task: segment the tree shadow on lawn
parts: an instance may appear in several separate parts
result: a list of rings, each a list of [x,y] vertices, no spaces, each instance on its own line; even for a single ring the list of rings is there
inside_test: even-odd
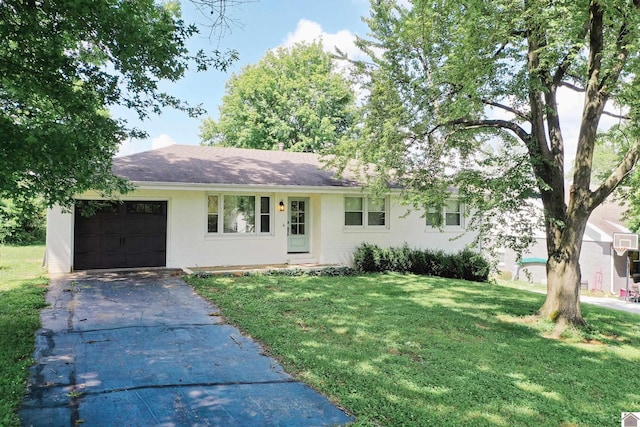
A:
[[[449,386],[452,413],[438,421],[459,417],[460,422],[477,422],[489,425],[558,425],[564,423],[582,425],[611,425],[619,422],[620,412],[640,407],[640,396],[637,391],[640,384],[638,377],[628,378],[634,367],[640,360],[640,317],[605,309],[590,307],[585,310],[585,316],[592,326],[584,331],[577,331],[565,341],[556,341],[545,338],[544,333],[551,330],[552,325],[528,320],[543,303],[544,296],[480,283],[408,276],[401,278],[401,286],[410,296],[412,302],[424,308],[422,319],[412,317],[411,322],[415,329],[425,331],[424,345],[443,349],[438,356],[448,363],[431,362],[429,381],[439,378],[438,391]],[[430,284],[429,290],[421,289],[425,281]],[[408,304],[405,313],[417,309]],[[466,408],[461,410],[456,401]]]
[[[407,425],[468,425],[507,426],[572,425],[589,426],[618,425],[621,411],[633,411],[640,408],[640,376],[630,375],[640,359],[640,332],[632,324],[640,319],[593,309],[586,310],[587,320],[597,325],[606,316],[606,332],[618,331],[611,343],[602,341],[597,344],[546,339],[539,325],[521,321],[538,310],[544,296],[487,284],[408,275],[387,274],[345,278],[267,278],[255,280],[233,280],[233,285],[214,295],[224,313],[230,312],[235,323],[266,344],[271,352],[281,359],[286,367],[314,386],[334,397],[358,416],[360,424]],[[242,290],[242,286],[251,286],[251,291]]]

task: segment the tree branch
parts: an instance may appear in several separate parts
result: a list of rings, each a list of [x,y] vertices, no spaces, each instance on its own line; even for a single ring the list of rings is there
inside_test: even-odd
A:
[[[525,120],[530,121],[531,118],[526,114],[518,110],[503,104],[484,99],[480,99],[482,103],[487,105],[502,109],[503,110],[512,113],[517,116]]]
[[[481,128],[492,128],[508,130],[512,132],[528,146],[530,139],[530,134],[525,131],[522,127],[512,122],[505,120],[496,119],[478,120],[458,119],[447,123],[444,125],[461,125],[464,129]]]
[[[565,76],[567,71],[573,62],[573,58],[577,56],[583,45],[584,39],[588,33],[590,27],[590,23],[588,19],[587,19],[583,26],[583,27],[578,38],[579,41],[570,48],[564,57],[554,75],[553,80],[554,85],[558,86],[564,83],[563,80]]]
[[[627,152],[619,165],[612,172],[609,176],[596,190],[591,193],[589,210],[591,210],[600,204],[609,196],[625,177],[633,168],[640,159],[640,140],[637,140],[635,145]]]
[[[599,89],[605,100],[609,97],[608,88],[611,84],[611,86],[618,81],[623,68],[627,60],[629,53],[626,44],[626,36],[628,35],[629,31],[626,20],[621,26],[616,41],[617,54],[616,56],[618,61],[616,65],[614,65],[608,73],[603,76]]]
[[[565,81],[561,81],[560,85],[568,88],[576,92],[583,93],[586,91],[585,89],[570,83]]]
[[[587,80],[584,106],[582,114],[577,148],[576,152],[572,191],[572,196],[570,202],[570,209],[573,210],[574,203],[582,204],[583,196],[587,196],[590,186],[594,145],[597,132],[597,126],[606,102],[600,90],[600,73],[602,69],[602,58],[604,47],[604,8],[597,0],[591,0],[589,5],[590,13],[590,26]]]
[[[624,120],[630,120],[631,118],[630,116],[613,113],[603,110],[602,113],[604,115]]]
[[[547,118],[547,129],[551,152],[556,167],[562,171],[560,175],[564,175],[564,143],[562,133],[560,129],[560,119],[557,105],[556,90],[557,92],[556,86],[552,84],[544,94],[546,107],[548,111],[546,116]]]

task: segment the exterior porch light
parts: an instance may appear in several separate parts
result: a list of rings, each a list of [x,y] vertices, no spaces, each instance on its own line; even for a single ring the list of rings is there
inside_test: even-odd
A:
[[[278,205],[278,209],[280,212],[284,212],[285,210],[285,205],[283,201],[284,200],[280,200],[279,204]]]

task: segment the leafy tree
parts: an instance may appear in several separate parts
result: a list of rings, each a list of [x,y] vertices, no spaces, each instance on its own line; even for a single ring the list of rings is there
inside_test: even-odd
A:
[[[362,161],[375,164],[381,180],[394,177],[407,187],[409,200],[419,207],[442,203],[452,185],[459,189],[459,197],[478,215],[471,226],[481,232],[480,243],[496,245],[514,244],[516,236],[531,237],[530,198],[537,194],[543,207],[548,256],[547,271],[547,297],[539,312],[542,317],[556,321],[558,332],[568,323],[584,324],[579,304],[580,274],[579,258],[585,226],[591,212],[609,196],[635,164],[639,157],[638,121],[640,110],[640,1],[615,0],[565,1],[472,1],[422,0],[407,1],[371,0],[371,16],[365,20],[370,28],[370,40],[360,40],[358,45],[369,53],[373,63],[358,66],[369,91],[361,141],[337,149],[343,160],[358,152]],[[631,144],[623,157],[600,184],[592,186],[592,162],[599,120],[612,103],[624,107]],[[565,141],[560,124],[558,92],[561,87],[584,93],[582,113],[577,141]],[[577,144],[571,186],[565,187],[565,160],[570,142]]]
[[[128,190],[128,184],[111,174],[111,160],[121,142],[128,137],[143,137],[144,133],[128,127],[125,121],[111,117],[106,111],[109,106],[122,105],[134,110],[142,119],[168,106],[196,115],[201,111],[158,89],[159,80],[175,81],[183,77],[189,66],[202,70],[211,66],[223,69],[234,55],[189,53],[186,47],[187,40],[198,32],[195,26],[186,24],[181,18],[178,2],[160,4],[152,0],[5,0],[0,3],[0,130],[3,140],[0,146],[0,197],[29,198],[40,193],[48,205],[59,203],[69,206],[75,193],[93,189],[108,195]]]
[[[41,198],[35,198],[33,199],[18,199],[14,200],[10,199],[0,200],[0,243],[13,244],[26,244],[41,243],[45,241],[46,227],[46,206]]]
[[[274,51],[270,51],[256,64],[245,67],[240,74],[232,76],[226,86],[226,93],[222,101],[217,122],[210,118],[205,119],[201,127],[201,139],[204,144],[263,149],[277,149],[281,142],[286,150],[316,152],[349,136],[356,118],[355,95],[346,78],[334,69],[334,60],[331,55],[323,51],[320,42],[309,44],[297,44],[290,48],[281,47]]]

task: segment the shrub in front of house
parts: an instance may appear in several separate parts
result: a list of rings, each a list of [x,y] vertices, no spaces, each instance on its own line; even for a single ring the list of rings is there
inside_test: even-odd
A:
[[[354,252],[354,269],[361,272],[382,272],[389,271],[467,280],[481,282],[486,282],[489,276],[490,264],[482,255],[469,249],[465,249],[453,254],[448,254],[441,250],[428,250],[412,249],[405,245],[399,248],[382,248],[377,245],[363,242]]]

